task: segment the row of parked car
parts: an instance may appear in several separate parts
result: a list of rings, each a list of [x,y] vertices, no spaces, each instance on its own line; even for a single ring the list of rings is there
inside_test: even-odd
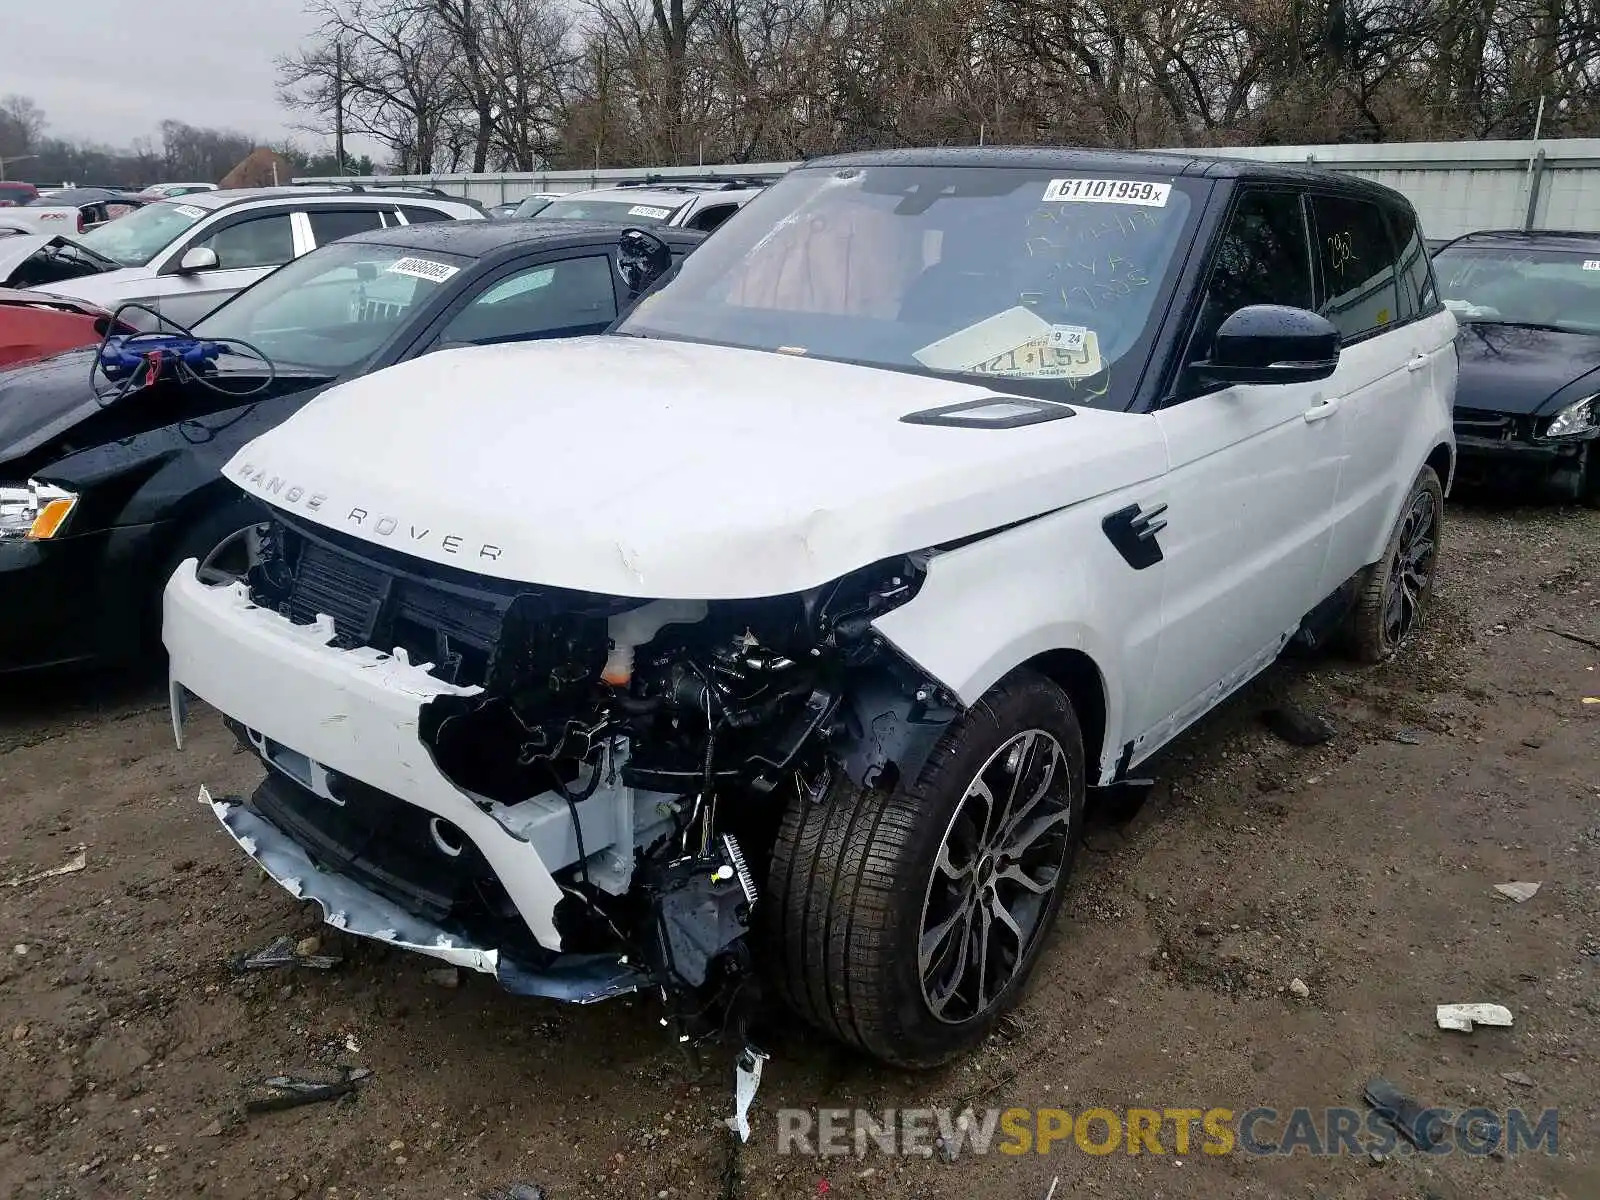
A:
[[[343,929],[486,973],[514,991],[585,1001],[647,988],[664,995],[684,1037],[745,1023],[752,974],[814,1026],[886,1062],[927,1067],[976,1044],[1019,996],[1062,901],[1087,797],[1137,786],[1139,765],[1296,643],[1387,659],[1420,627],[1434,586],[1445,489],[1475,460],[1537,459],[1569,494],[1596,499],[1600,322],[1588,323],[1600,241],[1576,235],[1475,234],[1429,254],[1414,209],[1399,193],[1349,176],[1206,156],[991,149],[872,152],[808,163],[768,187],[660,185],[553,199],[529,220],[502,220],[430,193],[280,190],[163,200],[83,238],[52,238],[11,269],[68,303],[138,298],[189,329],[119,336],[0,373],[0,667],[83,660],[164,643],[179,737],[192,696],[217,708],[267,773],[250,799],[204,796],[247,856]]]

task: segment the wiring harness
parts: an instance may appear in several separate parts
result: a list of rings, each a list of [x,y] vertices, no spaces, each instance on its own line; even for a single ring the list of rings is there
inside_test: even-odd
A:
[[[233,338],[205,339],[141,302],[128,302],[116,307],[90,367],[90,385],[99,403],[106,408],[133,393],[152,386],[165,377],[180,383],[193,383],[232,398],[244,399],[268,390],[276,380],[276,368],[268,356],[249,342]],[[219,384],[216,360],[225,353],[256,359],[265,367],[264,378],[244,389]],[[158,327],[152,331],[118,332],[131,327],[123,322],[124,313],[141,312],[155,318]]]

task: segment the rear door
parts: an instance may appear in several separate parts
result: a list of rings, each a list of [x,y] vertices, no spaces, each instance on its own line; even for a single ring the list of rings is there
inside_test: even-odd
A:
[[[1334,529],[1324,589],[1329,594],[1378,556],[1404,489],[1409,488],[1414,439],[1410,434],[1426,416],[1430,404],[1437,346],[1432,344],[1440,310],[1435,297],[1431,312],[1423,314],[1399,270],[1400,248],[1396,246],[1384,208],[1363,196],[1326,193],[1310,197],[1319,275],[1319,309],[1341,332],[1339,368],[1326,383],[1340,408],[1332,422],[1341,437],[1341,463]],[[1426,265],[1427,257],[1413,226],[1414,253]]]

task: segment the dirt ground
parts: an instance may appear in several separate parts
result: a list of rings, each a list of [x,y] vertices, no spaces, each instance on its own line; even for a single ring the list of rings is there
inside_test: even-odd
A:
[[[1119,1197],[1600,1198],[1600,989],[1600,703],[1600,652],[1550,630],[1600,640],[1600,512],[1453,505],[1437,607],[1426,636],[1394,663],[1368,672],[1330,661],[1279,666],[1161,758],[1155,795],[1130,821],[1092,826],[1060,925],[1017,1020],[973,1057],[928,1076],[876,1068],[795,1029],[772,1046],[750,1139],[730,1172],[731,1054],[710,1051],[698,1076],[664,1035],[648,999],[579,1008],[513,998],[478,976],[449,989],[427,979],[436,964],[342,937],[247,865],[195,794],[248,789],[257,771],[211,716],[190,723],[188,750],[174,750],[161,685],[144,680],[70,679],[0,685],[0,885],[86,853],[84,871],[0,889],[0,1194],[7,1197],[452,1198],[527,1180],[552,1197],[1046,1197]],[[1019,1106],[1361,1108],[1362,1087],[1381,1074],[1426,1106],[1560,1109],[1558,1152],[1492,1157],[1087,1154],[1067,1143],[1048,1155],[817,1159],[777,1153],[777,1107]],[[344,1062],[375,1073],[354,1099],[245,1117],[244,1083],[269,1074],[328,1072]],[[234,973],[229,961],[287,932],[346,956],[338,969]],[[1314,749],[1292,747],[1261,728],[1261,708],[1287,699],[1333,721],[1337,736]],[[1497,1001],[1514,1011],[1516,1025],[1464,1034],[1435,1028],[1434,1006],[1453,1001]],[[1537,896],[1518,905],[1492,891],[1506,880],[1541,881]]]

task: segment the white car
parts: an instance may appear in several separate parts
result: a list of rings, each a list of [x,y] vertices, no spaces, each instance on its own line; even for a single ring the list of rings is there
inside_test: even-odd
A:
[[[972,1046],[1017,999],[1063,898],[1087,796],[1133,783],[1140,764],[1299,641],[1320,644],[1342,630],[1360,660],[1387,658],[1419,627],[1432,589],[1444,492],[1453,470],[1454,318],[1442,307],[1412,206],[1393,190],[1310,169],[1165,155],[984,149],[871,153],[806,163],[754,200],[606,336],[440,352],[333,388],[236,455],[224,473],[272,511],[248,583],[207,587],[186,562],[164,595],[176,730],[192,694],[218,708],[269,769],[253,798],[203,797],[250,857],[339,928],[491,974],[513,991],[586,1001],[638,988],[661,989],[680,1014],[721,1011],[756,969],[802,1019],[879,1060],[924,1068]]]
[[[322,244],[352,234],[421,221],[485,218],[480,206],[423,193],[331,192],[325,189],[268,188],[208,191],[151,203],[111,223],[72,239],[102,260],[103,272],[41,286],[41,290],[90,301],[110,310],[130,301],[144,304],[184,326],[193,324],[227,299],[276,268]]]
[[[517,216],[535,220],[575,220],[626,224],[640,227],[667,226],[711,233],[769,185],[764,180],[726,177],[708,177],[697,179],[657,179],[552,196],[544,205],[526,204]]]

